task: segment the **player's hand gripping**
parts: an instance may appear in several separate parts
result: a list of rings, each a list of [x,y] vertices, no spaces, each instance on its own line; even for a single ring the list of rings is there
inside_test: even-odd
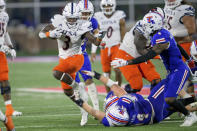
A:
[[[83,70],[82,72],[87,75],[93,77],[95,76],[95,72],[91,71],[89,71]]]
[[[13,61],[16,57],[16,51],[13,49],[10,50],[10,54],[12,58]]]
[[[49,37],[52,38],[56,38],[57,39],[61,37],[62,35],[63,30],[60,28],[56,28],[56,29],[49,31]]]
[[[116,68],[128,65],[128,62],[126,60],[118,58],[114,58],[116,59],[111,62],[111,66],[114,68]]]
[[[0,51],[4,52],[5,54],[9,54],[10,48],[6,45],[1,45],[0,47]]]

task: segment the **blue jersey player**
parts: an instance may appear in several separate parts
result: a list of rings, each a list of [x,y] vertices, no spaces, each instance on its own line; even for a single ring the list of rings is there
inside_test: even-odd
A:
[[[121,59],[117,59],[113,61],[112,61],[111,65],[116,68],[119,67],[129,65],[136,64],[147,61],[148,60],[155,57],[156,55],[160,55],[164,65],[168,73],[167,77],[161,82],[164,86],[166,91],[165,92],[165,100],[168,106],[169,106],[178,111],[182,113],[186,116],[186,118],[184,122],[181,126],[190,126],[196,121],[190,122],[187,121],[195,116],[187,110],[184,106],[180,101],[176,100],[176,98],[182,89],[185,83],[189,76],[189,70],[185,63],[183,62],[181,57],[181,53],[174,39],[174,38],[167,30],[163,29],[163,18],[160,14],[155,12],[151,12],[144,16],[143,21],[143,25],[144,31],[147,36],[150,36],[152,49],[145,49],[145,54],[135,59],[126,61]]]
[[[82,67],[76,75],[76,82],[78,82],[80,86],[80,90],[84,97],[84,100],[87,101],[88,99],[88,97],[86,91],[84,90],[86,85],[88,88],[88,93],[90,97],[93,104],[93,107],[98,110],[99,110],[99,106],[98,95],[95,83],[93,81],[91,76],[86,75],[82,73],[82,70],[86,70],[91,71],[91,64],[88,55],[86,51],[86,45],[88,41],[84,40],[82,45],[81,47],[84,58],[84,63]],[[92,3],[88,0],[80,0],[78,4],[81,20],[79,21],[83,22],[89,20],[87,21],[91,21],[92,25],[92,33],[94,34],[98,34],[98,23],[96,19],[92,17],[94,13],[94,8]],[[86,124],[88,119],[88,113],[82,110],[81,109],[82,117],[80,125],[82,126]],[[81,83],[80,82],[80,81],[79,75],[80,73],[85,83],[85,87],[83,83]]]
[[[110,87],[111,91],[112,92],[109,92],[105,100],[105,112],[93,109],[92,107],[82,100],[80,99],[76,100],[75,102],[84,109],[90,114],[97,118],[104,126],[122,126],[141,125],[145,125],[157,123],[163,120],[163,108],[165,100],[164,99],[164,95],[165,89],[163,85],[161,84],[156,85],[151,92],[151,93],[147,99],[144,99],[141,95],[132,93],[129,94],[115,82],[108,78],[96,72],[84,71],[87,74],[99,80],[109,87]]]

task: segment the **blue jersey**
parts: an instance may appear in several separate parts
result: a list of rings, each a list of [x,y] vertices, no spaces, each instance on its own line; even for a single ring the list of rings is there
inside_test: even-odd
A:
[[[185,65],[183,61],[182,62],[182,57],[178,47],[177,48],[177,44],[174,38],[170,33],[170,32],[164,29],[162,29],[156,33],[152,38],[151,41],[151,45],[153,46],[157,44],[162,44],[169,43],[169,45],[168,49],[164,50],[160,55],[167,70],[170,71],[170,72],[180,68],[185,67]]]
[[[92,31],[91,31],[93,34],[94,30],[96,30],[98,27],[98,23],[96,19],[92,17],[90,21],[91,21],[92,25]],[[86,40],[85,40],[81,47],[82,48],[82,52],[86,51]]]

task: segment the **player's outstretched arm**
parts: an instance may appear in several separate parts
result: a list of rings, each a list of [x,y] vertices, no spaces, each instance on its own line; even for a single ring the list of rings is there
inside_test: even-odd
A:
[[[164,43],[166,44],[158,44],[156,45],[151,49],[146,54],[134,59],[132,59],[127,61],[123,59],[115,58],[116,59],[111,62],[111,66],[114,68],[122,67],[123,66],[137,64],[142,63],[148,61],[148,60],[153,58],[161,53],[161,52],[169,47],[169,43]]]
[[[95,79],[99,80],[105,85],[111,88],[109,89],[112,91],[113,91],[115,96],[120,97],[128,93],[122,88],[118,85],[118,83],[112,80],[107,77],[106,77],[103,75],[102,75],[95,71],[94,72],[88,71],[83,71],[83,73],[84,73],[95,78]]]

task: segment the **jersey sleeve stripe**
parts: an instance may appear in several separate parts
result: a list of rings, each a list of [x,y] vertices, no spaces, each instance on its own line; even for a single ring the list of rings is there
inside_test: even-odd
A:
[[[181,91],[182,87],[188,73],[188,72],[189,71],[185,70],[181,83],[179,86],[179,87],[176,93],[177,94]]]
[[[121,118],[116,117],[109,113],[108,116],[110,119],[119,123],[127,124],[128,122],[128,121],[120,119]]]

